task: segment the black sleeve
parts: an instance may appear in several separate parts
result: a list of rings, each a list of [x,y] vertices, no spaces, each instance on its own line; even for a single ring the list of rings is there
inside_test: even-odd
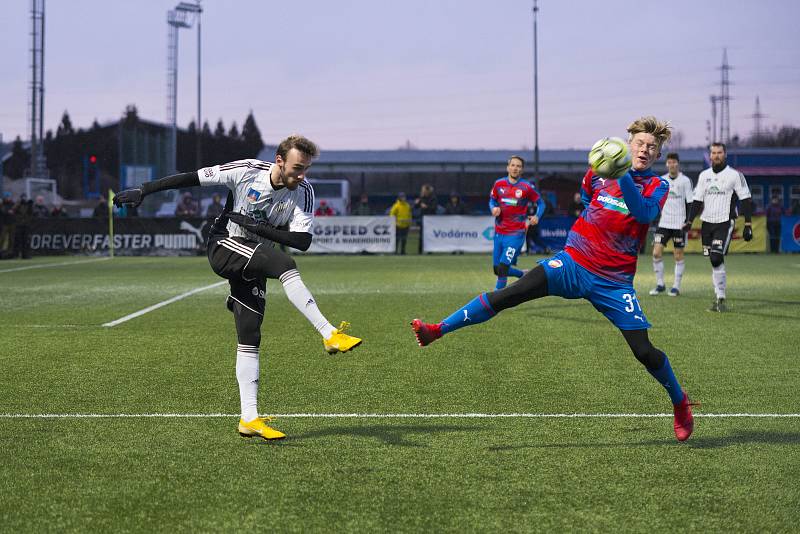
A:
[[[747,198],[742,200],[741,201],[742,212],[747,223],[750,223],[752,218],[752,202],[751,198]]]
[[[199,178],[196,172],[187,172],[168,176],[164,178],[145,183],[141,185],[142,194],[145,195],[164,190],[200,186]]]
[[[702,212],[704,204],[702,201],[695,200],[692,204],[691,212],[689,214],[688,218],[688,222],[693,221],[696,216]]]
[[[247,230],[270,240],[290,247],[302,251],[306,251],[310,246],[312,239],[312,234],[305,232],[293,232],[286,230],[281,230],[263,222],[252,225],[246,225]]]

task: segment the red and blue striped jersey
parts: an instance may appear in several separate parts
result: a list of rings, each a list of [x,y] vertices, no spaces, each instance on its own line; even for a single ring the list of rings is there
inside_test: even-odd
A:
[[[531,183],[524,179],[520,179],[512,183],[511,179],[507,176],[496,180],[490,194],[489,204],[490,210],[494,207],[500,207],[501,213],[495,220],[495,234],[508,235],[518,234],[526,232],[527,211],[529,203],[538,203],[538,209],[537,214],[540,219],[544,210],[544,202]]]
[[[629,171],[630,178],[609,179],[596,175],[591,169],[584,176],[581,187],[581,194],[585,209],[572,227],[568,235],[565,250],[576,262],[591,272],[609,280],[632,283],[635,274],[639,249],[646,236],[650,222],[656,219],[666,201],[669,188],[668,182],[647,168],[643,171]],[[641,197],[637,199],[637,212],[633,213],[626,202],[620,184],[621,179],[630,179]],[[645,218],[641,207],[650,208]]]

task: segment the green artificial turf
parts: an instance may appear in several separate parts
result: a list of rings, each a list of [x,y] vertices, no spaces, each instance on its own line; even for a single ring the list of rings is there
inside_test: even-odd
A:
[[[654,344],[666,352],[683,387],[700,403],[694,436],[682,445],[674,439],[671,417],[644,417],[672,412],[668,396],[632,356],[619,332],[586,302],[547,298],[508,310],[483,325],[463,329],[421,350],[407,325],[415,317],[436,322],[494,283],[488,255],[430,256],[299,256],[297,265],[321,309],[335,325],[346,319],[365,343],[350,353],[328,356],[319,337],[287,300],[278,281],[270,281],[262,339],[260,411],[284,415],[272,423],[289,436],[281,442],[246,441],[237,435],[238,391],[234,373],[236,341],[232,318],[224,306],[226,286],[211,288],[111,328],[100,325],[218,280],[204,258],[118,258],[101,262],[72,257],[0,262],[0,370],[2,374],[0,393],[0,532],[87,531],[387,531],[793,531],[800,517],[800,417],[729,417],[733,414],[800,414],[800,373],[797,369],[800,317],[800,256],[728,256],[729,314],[706,312],[712,300],[710,265],[702,256],[688,256],[682,297],[647,296],[653,282],[649,258],[642,256],[636,286]],[[622,417],[457,417],[453,414],[626,414]],[[193,414],[199,417],[26,417],[46,414],[120,415]],[[313,414],[368,414],[372,417],[320,417]],[[521,267],[531,267],[537,257],[522,257]],[[387,417],[400,414],[442,415],[438,417]],[[667,282],[671,281],[671,258],[667,258]]]

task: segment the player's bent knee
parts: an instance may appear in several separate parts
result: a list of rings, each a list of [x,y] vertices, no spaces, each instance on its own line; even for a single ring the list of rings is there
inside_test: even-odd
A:
[[[718,267],[724,263],[724,257],[722,254],[715,252],[711,252],[709,256],[712,267]]]
[[[296,263],[292,257],[282,251],[274,249],[259,247],[252,256],[245,270],[244,275],[246,279],[264,278],[263,277],[276,279],[289,270],[296,269]]]
[[[665,357],[664,353],[652,345],[649,339],[648,333],[645,328],[640,330],[621,330],[623,336],[628,344],[636,359],[648,369],[651,370],[659,369],[663,366]]]
[[[548,295],[546,272],[541,265],[537,265],[536,267],[528,272],[516,282],[500,290],[491,293],[487,295],[488,301],[493,310],[496,312],[519,305],[524,302],[543,297]]]
[[[663,366],[665,356],[663,352],[654,347],[649,341],[646,346],[639,347],[635,348],[631,347],[637,360],[647,368],[652,370],[659,369]]]
[[[663,246],[657,245],[655,245],[653,249],[652,256],[654,260],[659,260],[662,258],[663,252]]]
[[[263,316],[243,305],[239,302],[233,299],[231,307],[235,318],[238,342],[243,345],[260,346],[261,334],[260,330],[263,319]]]

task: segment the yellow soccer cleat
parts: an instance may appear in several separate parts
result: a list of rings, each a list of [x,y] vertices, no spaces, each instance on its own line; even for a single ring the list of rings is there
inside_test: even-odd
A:
[[[338,329],[334,331],[330,338],[323,340],[325,350],[330,354],[334,354],[338,352],[346,352],[354,348],[362,343],[362,339],[344,333],[344,331],[348,329],[350,325],[348,322],[342,321]]]
[[[254,437],[259,436],[266,440],[276,440],[285,438],[287,436],[279,431],[266,425],[266,422],[272,421],[273,417],[259,417],[249,422],[245,422],[241,418],[238,425],[238,432],[243,437]]]

